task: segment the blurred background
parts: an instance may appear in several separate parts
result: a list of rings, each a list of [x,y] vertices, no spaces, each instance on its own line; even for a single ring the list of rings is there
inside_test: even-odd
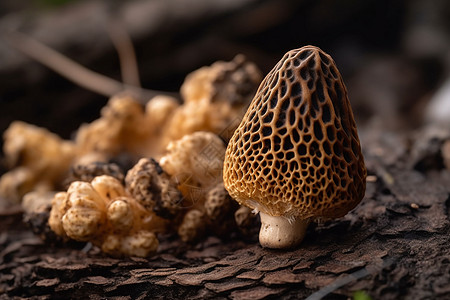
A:
[[[220,60],[230,60],[241,52],[266,74],[288,50],[310,44],[318,46],[334,58],[343,76],[360,130],[372,126],[388,131],[401,131],[417,128],[428,122],[440,122],[448,127],[450,116],[450,1],[444,0],[342,0],[145,0],[124,1],[76,0],[39,0],[29,1],[1,0],[0,7],[0,133],[16,118],[48,129],[68,139],[82,122],[89,122],[99,117],[100,108],[106,104],[108,98],[82,88],[22,54],[8,44],[6,38],[11,31],[23,32],[92,70],[121,81],[119,59],[110,34],[112,24],[126,31],[134,43],[142,86],[151,89],[178,92],[186,75],[198,68]]]

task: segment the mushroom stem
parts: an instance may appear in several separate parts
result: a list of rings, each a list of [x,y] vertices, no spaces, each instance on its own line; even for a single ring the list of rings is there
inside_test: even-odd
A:
[[[259,240],[262,247],[276,249],[283,249],[292,248],[300,244],[305,235],[306,229],[310,222],[310,219],[303,219],[289,218],[282,216],[272,216],[262,212],[260,212],[261,223],[261,227],[259,235]]]

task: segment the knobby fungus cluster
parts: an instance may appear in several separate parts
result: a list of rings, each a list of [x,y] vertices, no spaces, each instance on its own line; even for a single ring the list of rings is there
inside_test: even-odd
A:
[[[292,227],[304,232],[309,220],[342,216],[359,202],[364,194],[366,173],[354,121],[343,82],[331,58],[316,47],[310,46],[288,52],[263,81],[243,118],[243,114],[261,79],[260,71],[240,55],[230,62],[218,62],[209,67],[202,68],[189,75],[181,88],[182,104],[169,96],[157,96],[143,106],[131,97],[124,95],[114,96],[102,110],[100,118],[79,128],[73,141],[65,141],[44,129],[21,122],[14,122],[5,133],[5,156],[11,170],[0,178],[0,199],[21,203],[28,215],[48,213],[45,225],[63,241],[72,240],[92,243],[111,255],[149,256],[157,251],[159,232],[174,232],[185,242],[197,241],[207,233],[222,235],[229,234],[231,227],[246,226],[252,223],[251,208],[261,213],[262,228],[260,238],[262,246],[281,248],[293,246],[301,242],[302,234],[293,233]]]
[[[235,225],[233,215],[238,206],[229,196],[222,185],[221,177],[226,143],[238,123],[233,121],[241,118],[261,79],[261,73],[254,64],[247,61],[241,54],[229,62],[218,62],[209,67],[204,67],[188,75],[181,88],[182,104],[175,98],[157,95],[144,106],[128,95],[118,95],[110,99],[101,112],[101,117],[91,123],[81,125],[73,140],[67,141],[44,129],[20,121],[13,122],[4,135],[4,154],[11,171],[3,175],[0,180],[0,198],[3,202],[22,203],[30,224],[46,239],[54,238],[49,232],[54,232],[64,240],[68,239],[92,243],[111,255],[128,255],[147,256],[155,252],[158,244],[157,235],[161,232],[176,232],[186,243],[197,240],[207,233],[228,234],[224,224]],[[32,219],[46,214],[45,227]]]

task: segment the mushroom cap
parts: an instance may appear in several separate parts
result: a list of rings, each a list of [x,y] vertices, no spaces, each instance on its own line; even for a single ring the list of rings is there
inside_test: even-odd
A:
[[[232,197],[241,204],[273,216],[281,216],[301,218],[336,218],[344,215],[361,201],[365,192],[365,180],[367,172],[365,167],[355,122],[343,80],[332,58],[317,47],[307,46],[287,52],[262,82],[239,126],[229,142],[226,153],[223,172],[224,184]]]

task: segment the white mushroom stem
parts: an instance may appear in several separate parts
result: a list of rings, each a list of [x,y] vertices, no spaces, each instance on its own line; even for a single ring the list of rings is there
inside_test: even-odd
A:
[[[308,219],[305,220],[293,218],[289,218],[282,216],[271,216],[260,211],[261,227],[259,235],[259,240],[262,247],[276,249],[283,249],[292,248],[301,243],[305,235],[306,229],[310,222]]]

